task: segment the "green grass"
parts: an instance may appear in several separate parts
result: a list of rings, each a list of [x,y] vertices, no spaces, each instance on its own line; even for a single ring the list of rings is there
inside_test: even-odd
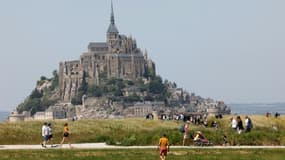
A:
[[[33,159],[41,160],[45,160],[49,159],[56,160],[117,160],[158,160],[159,158],[158,151],[153,149],[112,149],[104,150],[106,149],[90,150],[66,149],[48,149],[46,150],[0,150],[0,160],[35,160]],[[174,149],[169,152],[167,159],[176,160],[270,160],[284,160],[285,149]]]
[[[133,145],[157,145],[158,140],[162,133],[166,133],[170,141],[171,145],[181,145],[183,134],[179,132],[178,128],[181,126],[182,122],[153,120],[137,119],[107,119],[103,120],[79,120],[74,122],[70,121],[68,122],[71,133],[71,137],[72,143],[86,143],[105,142],[112,145],[124,145],[128,146]],[[214,120],[217,120],[220,127],[217,129],[208,127],[198,126],[191,124],[190,128],[192,132],[199,130],[204,132],[205,136],[209,139],[216,145],[222,145],[222,138],[223,134],[227,134],[230,145],[285,145],[285,117],[283,116],[277,119],[273,118],[267,118],[264,116],[251,116],[254,126],[252,132],[239,135],[235,132],[231,130],[230,125],[229,116],[225,116],[223,119],[209,119],[209,123]],[[7,144],[38,144],[42,141],[41,132],[41,127],[43,122],[37,121],[30,121],[28,122],[22,122],[12,123],[4,122],[0,123],[0,145]],[[54,143],[60,143],[62,136],[62,132],[63,124],[67,121],[52,121],[54,137]],[[278,130],[276,130],[271,126],[276,126]]]

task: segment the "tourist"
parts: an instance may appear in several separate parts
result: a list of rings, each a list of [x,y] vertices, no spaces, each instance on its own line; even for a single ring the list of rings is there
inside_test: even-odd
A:
[[[252,122],[252,121],[246,114],[245,119],[245,125],[246,129],[245,132],[250,132],[252,127],[253,127]]]
[[[203,121],[203,123],[204,127],[208,127],[208,119],[206,117]]]
[[[275,118],[278,118],[280,115],[277,111],[275,114]]]
[[[217,122],[218,121],[212,121],[211,123],[211,127],[212,127],[217,129],[219,126]]]
[[[242,130],[244,129],[242,121],[240,116],[237,116],[237,130],[238,134],[241,134]]]
[[[43,142],[41,143],[42,147],[46,148],[46,144],[48,140],[49,132],[47,125],[47,121],[46,123],[45,121],[42,127],[42,132]]]
[[[71,148],[72,148],[69,136],[70,136],[69,128],[68,127],[68,123],[66,123],[64,124],[63,133],[63,138],[60,145],[62,148],[63,143],[66,141],[67,141],[70,147]]]
[[[186,141],[189,141],[189,146],[190,144],[190,121],[186,121],[184,128],[183,142],[182,145],[184,146],[186,143]]]
[[[266,114],[267,119],[268,118],[270,117],[270,113],[268,111]]]
[[[52,128],[51,123],[48,123],[47,125],[48,131],[48,135],[49,133],[48,138],[48,142],[52,143],[51,144],[51,147],[55,147],[57,146],[53,145],[52,139],[53,140]]]
[[[159,152],[161,160],[165,160],[167,155],[167,153],[169,150],[169,144],[168,137],[167,139],[165,132],[159,140],[159,146],[158,144],[159,149]]]
[[[236,131],[237,129],[237,122],[235,118],[231,117],[230,121],[231,119],[231,128]]]
[[[228,144],[227,137],[225,133],[223,136],[223,146],[227,146]]]
[[[208,143],[209,142],[207,138],[203,135],[201,131],[197,131],[194,137],[193,141],[196,142],[198,142],[201,143],[199,142],[204,143]]]

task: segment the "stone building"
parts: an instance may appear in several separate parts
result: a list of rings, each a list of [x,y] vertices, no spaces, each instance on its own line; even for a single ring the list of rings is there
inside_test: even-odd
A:
[[[50,112],[47,111],[43,112],[36,112],[33,117],[34,120],[53,120],[54,119],[53,112]]]
[[[154,62],[150,59],[148,57],[146,50],[143,51],[139,48],[137,46],[136,40],[131,37],[129,37],[120,34],[115,24],[115,21],[113,9],[113,5],[111,3],[111,11],[110,24],[107,30],[106,37],[106,42],[90,42],[87,48],[87,52],[82,53],[79,60],[61,62],[59,66],[59,74],[60,94],[62,101],[69,102],[76,95],[81,84],[83,78],[83,74],[86,73],[87,77],[87,83],[91,85],[93,84],[100,85],[100,78],[108,79],[113,77],[117,78],[128,79],[135,79],[144,76],[147,72],[150,73],[155,74],[155,66]]]
[[[11,113],[8,117],[8,121],[11,122],[13,122],[24,121],[25,115],[24,114],[20,114],[17,112],[11,112]]]

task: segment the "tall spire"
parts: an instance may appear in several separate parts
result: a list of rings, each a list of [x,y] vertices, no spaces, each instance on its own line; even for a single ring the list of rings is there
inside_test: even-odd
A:
[[[115,25],[115,21],[113,8],[113,4],[112,0],[111,1],[111,12],[110,23],[109,27],[107,31],[109,33],[118,33],[118,30]]]
[[[115,25],[113,24],[115,24],[114,13],[113,8],[113,4],[112,0],[111,1],[111,19],[110,17],[111,24]]]

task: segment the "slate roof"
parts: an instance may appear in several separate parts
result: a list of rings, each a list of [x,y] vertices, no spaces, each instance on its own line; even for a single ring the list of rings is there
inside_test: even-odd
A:
[[[106,42],[90,42],[88,46],[88,48],[94,48],[92,47],[97,48],[107,48],[108,46]]]

